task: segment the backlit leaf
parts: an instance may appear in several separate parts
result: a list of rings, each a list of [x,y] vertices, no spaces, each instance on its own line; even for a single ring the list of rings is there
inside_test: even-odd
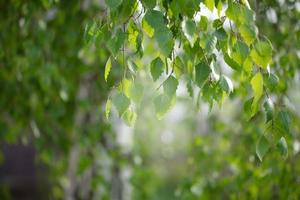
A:
[[[256,104],[259,100],[261,97],[263,93],[263,80],[262,76],[260,72],[259,72],[257,73],[256,73],[254,77],[251,80],[251,84],[254,95],[253,105],[254,104]]]
[[[130,101],[126,95],[124,93],[120,92],[121,93],[117,93],[114,97],[113,95],[112,102],[113,104],[116,108],[119,114],[119,116],[122,116],[129,106],[130,105]]]
[[[163,88],[165,93],[166,94],[171,97],[176,95],[177,85],[178,87],[178,81],[174,76],[170,76],[163,84]]]

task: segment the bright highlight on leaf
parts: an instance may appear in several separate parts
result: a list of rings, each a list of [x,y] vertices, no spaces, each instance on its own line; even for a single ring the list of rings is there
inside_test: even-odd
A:
[[[107,81],[107,79],[110,72],[112,66],[111,57],[109,57],[106,63],[105,68],[104,76],[106,83]]]

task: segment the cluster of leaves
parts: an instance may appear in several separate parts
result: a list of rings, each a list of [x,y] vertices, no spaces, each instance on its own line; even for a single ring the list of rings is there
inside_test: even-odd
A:
[[[255,13],[251,8],[247,0],[242,1],[222,0],[215,1],[211,0],[204,1],[196,0],[180,1],[132,0],[126,1],[118,0],[112,1],[106,0],[107,18],[99,23],[95,22],[86,28],[86,35],[96,41],[101,41],[111,53],[105,66],[105,80],[108,81],[111,68],[119,66],[122,76],[118,82],[111,83],[112,93],[107,101],[106,108],[106,116],[109,117],[112,104],[117,110],[119,115],[128,125],[133,125],[137,117],[136,110],[143,98],[143,85],[138,83],[137,78],[141,73],[145,72],[151,76],[154,82],[160,82],[155,92],[153,102],[157,117],[161,119],[165,114],[176,102],[176,91],[180,81],[185,82],[189,95],[198,102],[202,100],[207,103],[211,109],[216,102],[220,107],[226,97],[239,97],[244,103],[244,111],[250,121],[262,109],[264,103],[265,112],[267,116],[266,129],[276,129],[280,137],[272,140],[263,136],[257,144],[257,154],[261,160],[269,146],[274,146],[277,142],[285,156],[287,152],[286,140],[283,136],[290,124],[289,114],[283,109],[282,104],[275,104],[267,92],[277,86],[279,79],[272,69],[272,56],[273,48],[271,42],[259,32],[255,22]],[[149,55],[146,50],[152,46],[157,50],[156,55]],[[153,61],[143,67],[138,63],[149,58]],[[249,93],[249,89],[252,89],[251,95],[244,97],[240,92],[242,87],[246,88],[243,92]],[[213,13],[217,16],[212,20],[204,11]]]

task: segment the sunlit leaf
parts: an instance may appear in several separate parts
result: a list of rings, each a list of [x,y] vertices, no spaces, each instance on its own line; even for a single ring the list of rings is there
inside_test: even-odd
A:
[[[254,98],[253,103],[256,104],[259,100],[261,97],[263,93],[263,80],[262,76],[260,72],[259,72],[257,73],[256,73],[254,77],[251,80],[251,84],[254,95]]]
[[[259,66],[263,68],[265,68],[271,63],[272,59],[272,45],[268,42],[270,41],[260,41],[255,44],[253,49],[252,49],[250,54],[253,61]]]
[[[110,56],[107,61],[105,66],[105,70],[104,75],[105,81],[107,81],[108,76],[110,72],[112,64]]]

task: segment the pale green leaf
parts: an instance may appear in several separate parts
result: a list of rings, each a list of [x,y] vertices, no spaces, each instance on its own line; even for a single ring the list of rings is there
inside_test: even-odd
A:
[[[166,94],[171,97],[176,95],[177,85],[178,87],[178,81],[175,77],[171,76],[163,83],[163,87],[165,94]]]
[[[126,111],[130,104],[130,100],[128,98],[124,93],[120,92],[121,93],[117,93],[114,97],[113,95],[112,102],[113,104],[116,108],[119,114],[119,116],[122,116],[125,111]]]
[[[130,109],[127,109],[123,115],[122,118],[127,125],[130,126],[134,126],[135,122],[136,122],[137,114]]]
[[[143,85],[137,82],[134,82],[134,83],[130,85],[128,95],[131,100],[136,103],[139,103],[141,100],[143,96],[144,90],[144,89]]]
[[[165,94],[160,94],[159,96],[155,97],[154,102],[155,109],[157,118],[160,119],[170,110],[175,103],[176,99],[176,97],[175,96],[171,97]]]
[[[177,56],[175,59],[176,60],[172,62],[175,62],[171,64],[174,66],[174,71],[177,79],[180,79],[181,76],[184,72],[184,65],[181,59],[179,59],[181,58]]]

